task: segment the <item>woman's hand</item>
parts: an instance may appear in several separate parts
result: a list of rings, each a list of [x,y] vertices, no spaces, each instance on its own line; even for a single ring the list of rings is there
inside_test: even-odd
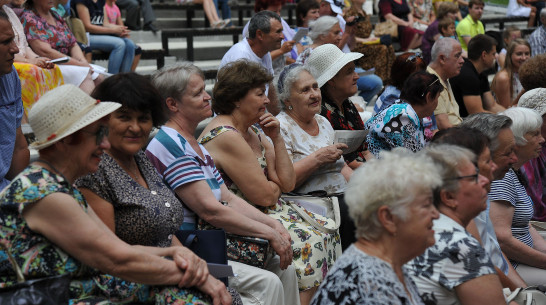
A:
[[[273,139],[279,136],[280,134],[280,123],[277,118],[270,113],[266,113],[260,117],[258,122],[263,131],[265,135]]]
[[[28,62],[37,66],[41,68],[47,69],[51,69],[54,68],[55,64],[53,63],[51,63],[47,62],[51,59],[44,57],[38,57],[36,58],[32,58],[28,59]]]
[[[286,229],[279,221],[275,220],[274,221],[273,229],[279,233],[283,238],[287,239],[290,244],[292,242],[291,237]]]
[[[204,285],[208,278],[209,274],[208,268],[206,262],[193,253],[192,251],[184,247],[174,247],[174,253],[172,257],[175,262],[180,269],[184,270],[184,274],[181,280],[178,285],[180,287],[190,287]]]
[[[281,48],[280,48],[283,54],[291,51],[296,42],[292,40],[288,41],[285,41],[281,46]]]
[[[344,152],[341,150],[349,147],[346,144],[342,143],[337,143],[335,144],[321,148],[314,153],[317,160],[319,164],[323,165],[324,164],[336,162],[339,158],[340,159]]]
[[[283,270],[287,268],[292,262],[293,257],[293,253],[291,245],[291,240],[288,239],[275,230],[274,231],[274,235],[269,241],[271,245],[275,252],[279,255],[280,259],[280,268]]]
[[[112,30],[112,34],[116,35],[121,37],[125,32],[128,28],[126,26],[114,25],[111,27],[110,27]]]
[[[204,283],[204,284],[197,286],[198,289],[211,297],[214,305],[232,305],[232,297],[226,289],[225,285],[221,282],[209,274],[208,277]]]

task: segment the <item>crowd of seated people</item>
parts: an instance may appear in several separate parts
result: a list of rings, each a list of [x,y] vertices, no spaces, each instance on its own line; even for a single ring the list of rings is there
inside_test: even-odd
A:
[[[546,152],[545,145],[546,90],[543,78],[544,55],[533,56],[530,44],[508,30],[505,60],[490,84],[485,72],[494,66],[497,56],[495,40],[484,34],[457,36],[453,21],[448,15],[437,22],[439,36],[432,42],[429,68],[419,52],[407,52],[393,58],[386,88],[376,103],[377,111],[365,121],[351,99],[358,94],[360,52],[342,52],[342,33],[360,28],[333,16],[309,17],[310,41],[306,48],[291,40],[278,44],[279,33],[267,33],[267,26],[249,23],[249,30],[259,33],[248,40],[250,53],[255,42],[267,45],[266,60],[276,51],[284,62],[274,74],[258,57],[227,62],[219,70],[211,97],[206,89],[204,72],[191,62],[181,62],[160,69],[148,77],[130,71],[135,53],[134,47],[117,64],[126,67],[108,77],[93,78],[93,71],[63,19],[51,10],[52,3],[45,0],[28,0],[20,20],[4,0],[0,20],[0,57],[0,114],[2,127],[12,131],[0,145],[0,152],[11,152],[1,161],[0,230],[3,243],[10,251],[0,250],[0,287],[12,287],[19,280],[10,263],[21,265],[26,280],[62,275],[70,277],[69,297],[72,303],[203,304],[508,304],[504,290],[546,284],[546,242],[530,220],[546,220]],[[212,276],[206,263],[175,237],[179,231],[218,229],[235,235],[266,240],[270,247],[260,267],[230,256],[227,262],[235,274],[223,282]],[[407,49],[422,38],[413,18],[420,16],[422,26],[435,17],[427,2],[382,1],[381,8],[386,18],[397,23]],[[17,78],[17,74],[31,73],[38,86],[29,98],[28,120],[36,138],[30,145],[39,155],[30,165],[21,128],[28,74]],[[337,217],[330,217],[313,206],[283,199],[285,195],[320,197],[340,206]],[[438,131],[433,114],[447,102],[460,105],[461,112]],[[97,3],[79,1],[75,6],[84,24],[102,34],[99,24],[89,24]],[[362,134],[351,151],[342,134]],[[394,56],[392,46],[373,44],[361,48],[380,46],[382,57]],[[470,23],[479,12],[480,0],[470,0]],[[283,3],[262,1],[263,9],[279,12]],[[48,60],[70,54],[69,62],[54,66]],[[270,102],[281,106],[278,115],[267,111]],[[196,132],[201,121],[212,117],[199,136]],[[123,30],[117,39],[128,34],[122,25],[101,30]],[[353,7],[354,16],[367,16],[361,10]],[[261,19],[279,20],[263,13]],[[337,228],[324,232],[316,226]]]

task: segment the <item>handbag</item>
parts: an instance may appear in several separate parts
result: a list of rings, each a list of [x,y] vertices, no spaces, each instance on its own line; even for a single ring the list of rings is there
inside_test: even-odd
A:
[[[545,290],[546,292],[546,287],[542,286],[530,286],[525,288],[518,288],[511,292],[506,288],[502,290],[505,292],[507,303],[513,301],[520,305],[546,305],[546,297]]]
[[[326,196],[322,197],[310,195],[295,195],[291,193],[289,194],[282,194],[281,199],[288,203],[303,219],[309,223],[316,229],[324,233],[333,234],[337,232],[341,223],[339,203],[337,196]],[[317,222],[309,213],[313,213],[318,214],[333,220],[333,224],[329,225]]]
[[[60,275],[25,281],[24,276],[21,269],[12,256],[8,248],[5,244],[0,242],[3,249],[17,276],[18,283],[4,288],[0,288],[0,304],[15,305],[21,304],[30,305],[47,305],[68,304],[69,300],[69,287],[71,279],[69,274]]]
[[[270,253],[272,251],[270,247],[269,241],[261,238],[247,236],[243,236],[227,233],[227,255],[230,260],[242,263],[263,269]]]
[[[386,21],[376,24],[374,31],[374,35],[378,37],[384,35],[389,35],[394,38],[398,37],[398,25],[391,20],[386,20]]]

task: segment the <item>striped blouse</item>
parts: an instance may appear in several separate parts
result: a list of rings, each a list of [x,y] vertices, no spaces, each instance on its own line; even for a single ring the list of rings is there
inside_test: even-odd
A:
[[[515,238],[524,243],[530,247],[534,246],[532,238],[529,229],[529,222],[534,213],[533,203],[530,197],[528,196],[524,187],[520,182],[513,169],[510,169],[503,179],[492,182],[491,189],[489,195],[490,201],[507,201],[515,208],[511,226],[512,234]],[[518,262],[511,260],[513,267],[517,269]]]

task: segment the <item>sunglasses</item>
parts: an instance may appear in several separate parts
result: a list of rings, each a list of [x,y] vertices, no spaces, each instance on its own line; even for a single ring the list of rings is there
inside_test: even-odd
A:
[[[96,145],[99,146],[102,142],[105,136],[106,137],[107,137],[109,133],[109,130],[107,126],[101,125],[97,131],[95,132],[87,131],[82,129],[83,132],[94,135],[96,138]]]
[[[479,168],[476,167],[476,173],[472,175],[460,176],[459,176],[452,178],[446,180],[459,180],[464,179],[471,178],[476,182],[474,183],[478,183],[479,173]]]
[[[437,79],[435,80],[430,84],[426,87],[421,96],[422,97],[424,97],[427,92],[428,92],[429,88],[437,82],[439,81],[439,78],[435,78]]]
[[[410,62],[415,63],[418,57],[419,58],[423,59],[421,52],[416,52],[416,53],[410,56],[406,59],[406,62]]]

